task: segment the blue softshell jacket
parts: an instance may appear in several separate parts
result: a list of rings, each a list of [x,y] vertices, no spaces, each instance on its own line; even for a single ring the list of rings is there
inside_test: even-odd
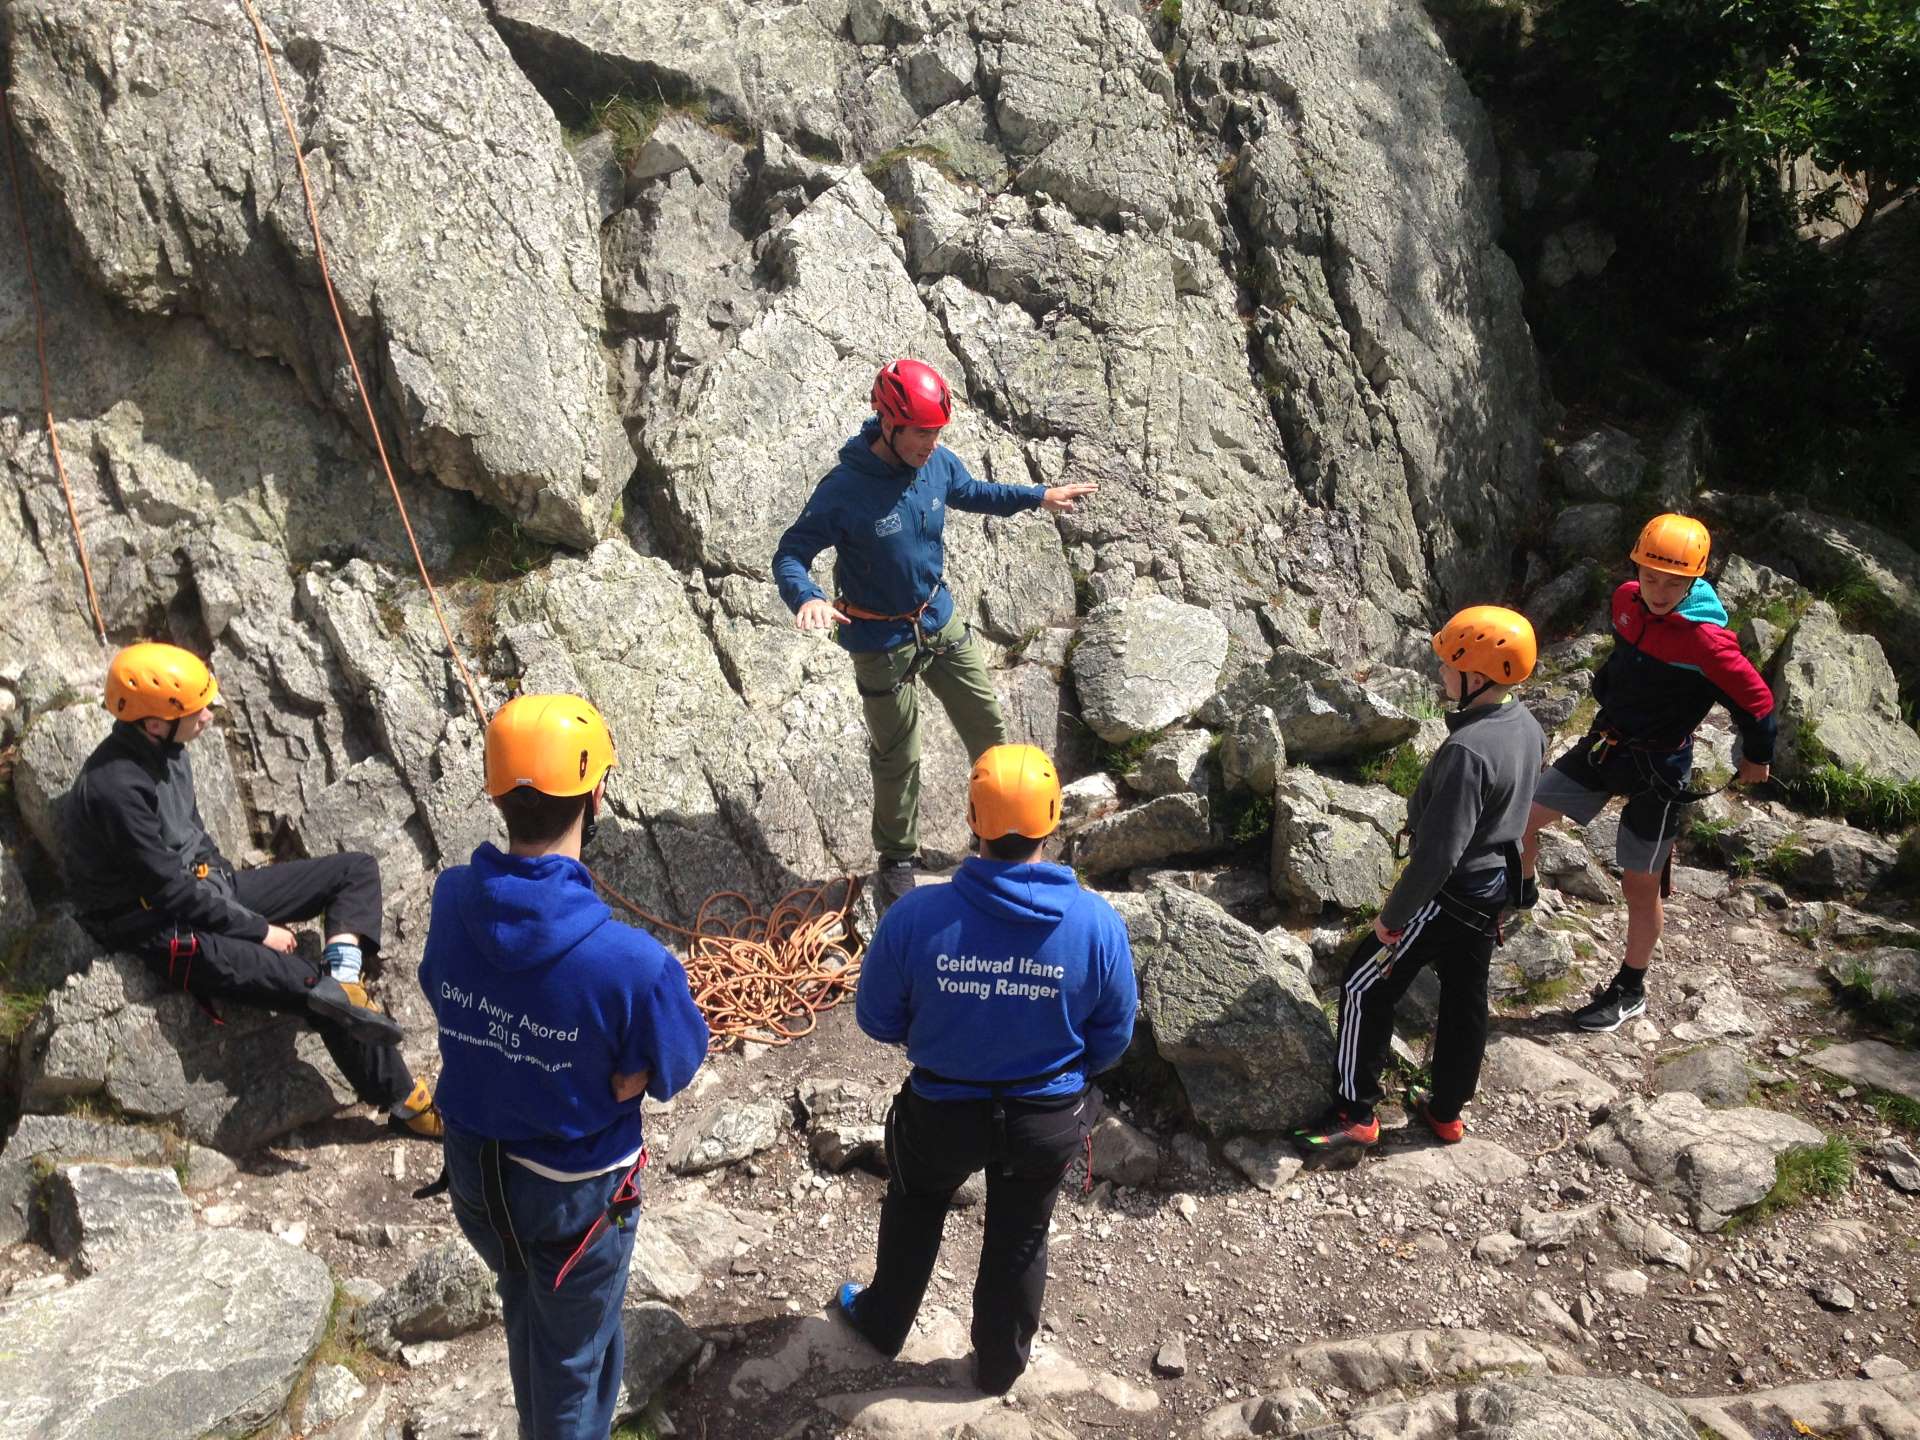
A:
[[[1008,864],[973,856],[964,862],[950,883],[914,889],[891,906],[872,938],[862,965],[855,1016],[863,1032],[884,1043],[905,1045],[910,1062],[950,1081],[992,1082],[1058,1075],[1003,1090],[1009,1096],[1072,1095],[1121,1058],[1131,1039],[1137,1006],[1135,974],[1125,925],[1105,899],[1081,887],[1069,867],[1044,863]],[[915,1070],[913,1088],[928,1100],[978,1099],[994,1093],[985,1085],[943,1083]]]
[[[499,1141],[512,1154],[569,1174],[599,1170],[640,1149],[643,1129],[637,1101],[615,1102],[610,1076],[648,1071],[647,1094],[664,1101],[688,1084],[707,1054],[708,1032],[680,963],[649,935],[614,920],[581,862],[562,856],[514,857],[484,842],[467,865],[448,869],[436,883],[419,979],[438,1020],[442,1069],[435,1100],[448,1121],[462,1130]]]
[[[954,602],[944,583],[944,526],[947,508],[1006,517],[1041,505],[1046,487],[978,481],[951,450],[939,445],[926,464],[915,470],[895,465],[875,455],[870,447],[881,431],[877,416],[843,444],[837,465],[820,481],[798,519],[781,535],[772,566],[781,597],[795,613],[809,599],[827,598],[808,572],[818,554],[831,546],[836,552],[834,575],[838,595],[865,610],[884,615],[904,615],[933,599],[922,626],[930,633],[947,624]],[[839,644],[852,653],[893,649],[913,638],[908,621],[857,621],[837,627]]]

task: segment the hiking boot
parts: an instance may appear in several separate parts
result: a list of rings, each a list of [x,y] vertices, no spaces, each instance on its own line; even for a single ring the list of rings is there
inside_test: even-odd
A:
[[[434,1103],[432,1092],[424,1080],[416,1080],[413,1089],[406,1099],[390,1108],[388,1118],[389,1128],[401,1133],[436,1140],[444,1139],[445,1128],[443,1118]]]
[[[1646,1008],[1644,988],[1629,991],[1616,980],[1599,993],[1591,1003],[1573,1012],[1569,1018],[1575,1028],[1588,1033],[1605,1033],[1617,1030],[1628,1020],[1643,1014]]]
[[[1424,1086],[1410,1086],[1405,1093],[1405,1105],[1410,1115],[1422,1121],[1443,1144],[1457,1144],[1464,1138],[1465,1132],[1464,1120],[1457,1118],[1449,1121],[1437,1119],[1431,1111],[1432,1092]]]
[[[321,976],[315,980],[308,992],[308,1007],[315,1015],[339,1023],[358,1039],[375,1044],[398,1045],[403,1033],[398,1025],[373,1006],[363,987],[357,983],[342,983],[329,976]]]
[[[1294,1142],[1309,1168],[1347,1168],[1357,1163],[1378,1142],[1380,1129],[1377,1117],[1369,1114],[1364,1120],[1353,1119],[1345,1105],[1334,1104],[1317,1122],[1293,1131]]]
[[[918,859],[889,859],[883,858],[875,871],[872,886],[877,924],[894,902],[914,889],[917,882]]]

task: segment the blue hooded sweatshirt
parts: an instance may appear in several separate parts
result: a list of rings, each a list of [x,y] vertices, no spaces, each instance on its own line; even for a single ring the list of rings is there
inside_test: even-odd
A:
[[[605,1169],[641,1148],[642,1126],[638,1103],[614,1101],[610,1076],[648,1071],[647,1094],[664,1101],[688,1084],[707,1054],[708,1032],[680,963],[648,934],[614,921],[582,863],[564,856],[514,857],[484,842],[466,865],[446,870],[436,883],[419,980],[437,1017],[443,1068],[435,1098],[449,1124],[502,1143],[511,1155],[569,1174]]]
[[[838,464],[819,483],[800,516],[779,539],[772,567],[783,601],[796,613],[807,600],[827,598],[808,572],[822,549],[835,548],[834,581],[839,595],[858,607],[881,615],[905,615],[932,598],[923,626],[930,633],[947,624],[954,602],[944,583],[944,524],[947,507],[1006,517],[1041,505],[1045,486],[980,482],[949,448],[937,446],[926,464],[916,469],[894,465],[873,453],[871,445],[881,431],[877,415],[842,446]],[[852,653],[893,649],[913,638],[908,621],[855,621],[838,627],[838,643]]]
[[[916,889],[892,905],[874,934],[863,962],[856,1000],[856,1018],[863,1032],[884,1043],[905,1045],[910,1062],[950,1081],[1001,1081],[1060,1075],[1005,1089],[1009,1096],[1069,1096],[1120,1059],[1131,1040],[1138,993],[1124,922],[1103,898],[1079,886],[1071,868],[1047,863],[1008,864],[974,856],[963,863],[951,883]],[[982,1085],[942,1083],[917,1069],[912,1082],[917,1093],[930,1100],[978,1099],[993,1093]]]

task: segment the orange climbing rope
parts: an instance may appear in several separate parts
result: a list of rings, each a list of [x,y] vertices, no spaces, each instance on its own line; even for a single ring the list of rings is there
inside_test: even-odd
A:
[[[851,918],[859,887],[854,877],[843,878],[844,894],[839,907],[828,906],[829,886],[800,888],[785,895],[769,914],[761,915],[743,895],[725,891],[704,901],[690,930],[651,913],[610,887],[589,869],[597,886],[642,922],[688,939],[687,971],[695,1000],[706,1015],[716,1048],[747,1036],[779,1045],[812,1031],[817,1013],[845,999],[853,990],[859,967],[860,942]],[[267,34],[252,0],[240,0],[250,20],[293,151],[324,288],[382,466],[443,637],[483,732],[488,718],[477,685],[464,662],[423,559],[335,293],[300,137],[282,89]],[[732,902],[746,913],[718,931],[709,928],[708,913],[720,902]]]
[[[46,349],[46,322],[34,262],[22,188],[13,145],[10,94],[0,88],[0,136],[4,136],[4,146],[35,319],[36,340],[45,425],[54,465],[62,490],[83,577],[86,594],[99,643],[106,645],[106,633],[77,510],[55,427],[51,382]]]

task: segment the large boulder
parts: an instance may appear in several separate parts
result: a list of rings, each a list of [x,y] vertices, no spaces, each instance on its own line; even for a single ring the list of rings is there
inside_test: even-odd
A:
[[[1206,851],[1214,845],[1209,803],[1204,797],[1188,793],[1163,795],[1140,805],[1087,823],[1073,836],[1073,864],[1090,874],[1102,874]]]
[[[316,1032],[301,1020],[235,1003],[220,1004],[224,1025],[216,1025],[193,998],[129,956],[106,955],[56,989],[21,1038],[18,1076],[21,1105],[30,1112],[58,1108],[74,1099],[99,1096],[128,1118],[169,1121],[193,1141],[235,1153],[251,1150],[302,1124],[326,1117],[355,1099]]]
[[[1598,1162],[1624,1171],[1637,1180],[1684,1203],[1695,1227],[1703,1231],[1716,1231],[1767,1195],[1775,1182],[1775,1158],[1793,1148],[1821,1144],[1823,1133],[1798,1118],[1759,1108],[1745,1107],[1710,1110],[1696,1094],[1673,1090],[1648,1100],[1635,1097],[1623,1102],[1581,1143]]]
[[[1287,1129],[1311,1119],[1325,1103],[1333,1064],[1333,1030],[1298,966],[1277,955],[1256,932],[1200,896],[1175,886],[1158,886],[1143,894],[1114,895],[1112,900],[1128,927],[1141,994],[1141,1018],[1158,1054],[1175,1069],[1196,1118],[1216,1136]]]
[[[398,1282],[354,1314],[355,1329],[375,1351],[397,1357],[401,1344],[452,1338],[486,1326],[499,1318],[502,1307],[492,1271],[464,1237],[455,1234],[424,1254]]]
[[[1613,426],[1603,425],[1558,449],[1555,455],[1555,470],[1563,486],[1572,495],[1584,500],[1617,502],[1627,500],[1642,485],[1647,466],[1646,458],[1633,437]]]
[[[64,856],[62,805],[87,758],[112,727],[112,718],[101,705],[81,703],[46,712],[29,725],[21,739],[15,769],[20,815],[37,842],[59,862]]]
[[[159,1165],[172,1159],[172,1145],[167,1136],[151,1127],[117,1124],[75,1115],[23,1115],[0,1151],[0,1247],[10,1246],[28,1237],[41,1218],[35,1199],[43,1173],[63,1164],[82,1160]]]
[[[1825,1048],[1812,1054],[1808,1060],[1814,1067],[1858,1085],[1888,1092],[1920,1104],[1920,1054],[1911,1049],[1876,1040],[1861,1040]]]
[[[1355,785],[1299,767],[1283,772],[1276,791],[1271,871],[1273,890],[1301,909],[1317,911],[1329,905],[1349,911],[1378,906],[1393,883],[1396,867],[1393,839],[1406,822],[1406,802],[1383,787]]]
[[[1240,675],[1220,703],[1236,715],[1260,705],[1272,711],[1288,759],[1295,762],[1343,758],[1377,752],[1412,738],[1419,731],[1419,720],[1328,661],[1306,654],[1284,650],[1271,658],[1263,669]]]
[[[51,1248],[58,1257],[74,1262],[82,1274],[93,1274],[113,1260],[139,1251],[154,1239],[192,1227],[193,1211],[177,1176],[171,1168],[81,1163],[57,1167],[47,1181],[48,1233]]]
[[[481,9],[438,0],[286,6],[261,5],[291,108],[302,120],[334,285],[377,404],[407,466],[486,497],[534,534],[584,547],[600,535],[632,469],[632,453],[611,402],[601,348],[600,261],[578,178],[550,110],[515,65]],[[260,93],[263,63],[246,28],[214,0],[153,9],[104,9],[75,0],[37,0],[9,11],[13,111],[35,169],[46,179],[89,278],[126,307],[148,314],[197,313],[237,348],[290,365],[312,395],[360,425],[360,399],[345,373],[280,115],[271,103],[233,107],[232,97]]]
[[[1776,762],[1784,776],[1794,779],[1828,759],[1842,768],[1901,783],[1920,780],[1920,735],[1901,717],[1899,684],[1879,642],[1870,636],[1847,633],[1830,605],[1815,601],[1779,650],[1772,666],[1781,737]]]
[[[253,1434],[275,1420],[325,1331],[335,1297],[326,1263],[259,1231],[194,1231],[163,1239],[76,1286],[0,1307],[0,1440],[185,1440]]]
[[[1116,743],[1160,731],[1192,715],[1213,696],[1227,654],[1228,632],[1223,622],[1210,611],[1155,595],[1109,603],[1092,611],[1081,631],[1070,661],[1083,718],[1103,740]]]

